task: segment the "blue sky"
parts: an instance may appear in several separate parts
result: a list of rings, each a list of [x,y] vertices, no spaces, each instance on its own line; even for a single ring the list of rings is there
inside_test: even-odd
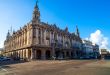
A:
[[[110,29],[110,0],[39,0],[39,7],[41,14],[41,21],[50,23],[51,24],[55,24],[62,29],[64,29],[67,25],[68,27],[70,32],[75,32],[75,27],[77,24],[80,32],[81,38],[85,38],[89,37],[92,32],[93,34],[96,30],[100,30],[104,37],[110,38],[110,33],[109,35]],[[11,25],[14,30],[18,30],[21,27],[25,25],[27,23],[32,19],[32,14],[36,1],[37,0],[0,0],[0,47],[4,46],[3,45],[3,41],[5,40],[6,34],[11,27]]]

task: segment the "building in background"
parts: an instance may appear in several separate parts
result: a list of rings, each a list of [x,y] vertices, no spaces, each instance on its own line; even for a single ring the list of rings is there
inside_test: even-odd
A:
[[[93,54],[94,58],[99,58],[100,56],[99,45],[95,44],[93,44]]]
[[[91,41],[87,40],[83,40],[83,46],[82,44],[83,52],[83,57],[85,58],[89,58],[93,57],[93,46]]]
[[[91,41],[87,40],[83,40],[83,42],[82,46],[83,52],[81,53],[83,53],[82,57],[85,58],[95,58],[95,59],[99,57],[100,56],[99,49],[99,45],[95,44],[94,45]]]
[[[109,51],[106,50],[108,49],[101,49],[101,56],[103,59],[108,58],[110,59],[110,55]]]
[[[108,49],[101,49],[101,55],[106,55],[104,54],[110,53],[106,50]]]
[[[58,27],[54,24],[50,24],[42,22],[41,23],[40,16],[40,12],[37,3],[36,4],[34,8],[32,20],[23,27],[21,28],[17,31],[13,31],[13,33],[8,32],[7,35],[6,39],[4,43],[4,48],[3,55],[9,57],[16,59],[20,58],[21,59],[50,59],[54,58],[59,59],[65,59],[76,58],[80,57],[82,48],[82,41],[80,37],[80,33],[79,32],[78,27],[76,27],[76,32],[71,33],[68,31],[68,27],[67,27],[63,30]]]

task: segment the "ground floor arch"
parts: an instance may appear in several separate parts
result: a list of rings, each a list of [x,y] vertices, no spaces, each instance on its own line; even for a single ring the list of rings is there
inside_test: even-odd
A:
[[[37,50],[36,53],[36,59],[41,59],[42,52],[40,51],[42,50]]]
[[[46,59],[51,59],[51,53],[48,49],[45,53]]]

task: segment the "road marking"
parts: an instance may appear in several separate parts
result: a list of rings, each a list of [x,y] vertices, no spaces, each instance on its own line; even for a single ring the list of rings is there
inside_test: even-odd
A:
[[[0,68],[3,72],[4,70],[4,75],[9,73],[7,70],[1,67]]]
[[[7,70],[3,68],[2,67],[1,65],[0,67],[1,71],[4,71],[1,73],[0,74],[1,75],[1,74],[6,75],[17,75],[14,73],[10,72]]]

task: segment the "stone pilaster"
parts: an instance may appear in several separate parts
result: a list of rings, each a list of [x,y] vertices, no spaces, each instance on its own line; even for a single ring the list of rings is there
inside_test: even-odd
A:
[[[44,45],[46,45],[46,31],[44,31]]]
[[[34,59],[34,53],[32,48],[31,51],[31,59]]]
[[[37,45],[39,41],[38,40],[38,29],[36,29],[36,43]]]

